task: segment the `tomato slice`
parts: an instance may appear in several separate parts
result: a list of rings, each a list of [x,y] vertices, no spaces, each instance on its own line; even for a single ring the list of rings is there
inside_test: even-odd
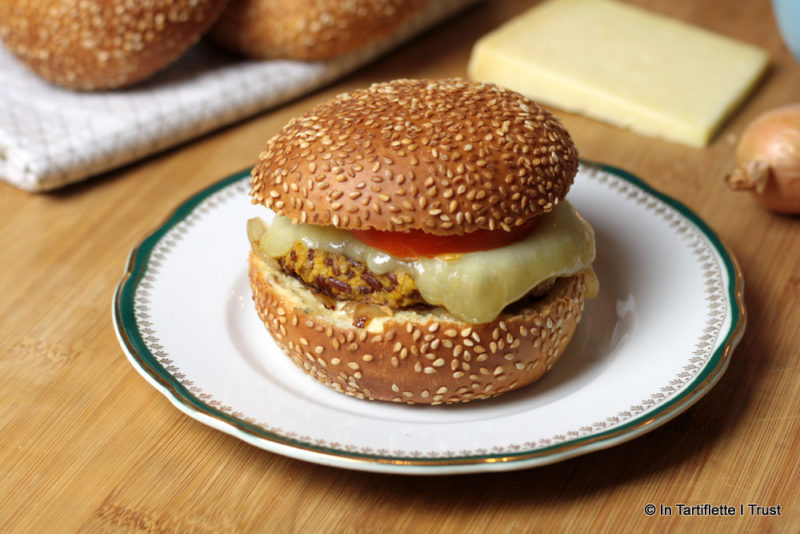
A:
[[[535,218],[509,231],[501,230],[480,230],[464,234],[443,236],[426,233],[420,230],[412,230],[405,232],[395,232],[370,229],[366,230],[349,230],[350,233],[365,244],[394,256],[406,258],[432,257],[444,254],[464,253],[497,248],[511,244],[522,239],[531,233],[539,218]]]

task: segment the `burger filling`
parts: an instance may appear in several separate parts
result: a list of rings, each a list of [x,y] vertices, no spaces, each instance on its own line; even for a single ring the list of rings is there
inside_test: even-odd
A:
[[[335,253],[308,247],[304,242],[298,241],[287,254],[276,258],[279,265],[284,272],[295,276],[321,294],[339,299],[352,300],[379,305],[385,305],[395,308],[402,308],[425,304],[411,275],[404,271],[389,271],[379,274],[371,271],[364,263],[348,257],[340,253]]]
[[[527,296],[545,294],[557,277],[568,277],[590,268],[595,255],[594,232],[568,202],[561,202],[550,212],[541,216],[531,232],[516,242],[487,250],[429,257],[406,258],[396,256],[367,245],[348,232],[334,227],[292,223],[288,218],[279,216],[268,226],[259,219],[248,221],[248,233],[254,252],[262,258],[275,260],[284,271],[298,277],[322,295],[398,308],[420,305],[441,306],[458,318],[471,323],[489,322],[497,317],[506,306]]]
[[[364,263],[348,257],[343,254],[310,248],[299,240],[288,253],[275,259],[284,272],[300,279],[319,294],[342,300],[350,300],[395,308],[403,308],[428,305],[420,294],[413,277],[406,271],[389,271],[380,274],[372,272]],[[532,288],[529,297],[539,297],[549,292],[555,282],[553,277]]]

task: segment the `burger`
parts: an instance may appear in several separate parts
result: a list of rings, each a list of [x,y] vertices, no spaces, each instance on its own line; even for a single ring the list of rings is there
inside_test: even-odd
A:
[[[259,217],[248,220],[249,278],[257,313],[281,350],[310,376],[340,392],[363,399],[420,404],[460,403],[488,398],[531,384],[551,369],[570,342],[583,311],[584,299],[594,296],[598,284],[591,267],[595,254],[594,232],[565,198],[578,170],[578,152],[560,120],[521,94],[491,84],[446,78],[442,80],[395,80],[342,94],[290,121],[266,146],[251,174],[251,200],[275,212],[269,224]]]

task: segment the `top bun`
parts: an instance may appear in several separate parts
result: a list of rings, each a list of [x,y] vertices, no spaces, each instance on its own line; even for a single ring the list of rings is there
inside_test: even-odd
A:
[[[84,1],[60,0],[19,0],[15,1],[0,1],[0,37],[11,52],[37,74],[52,83],[75,90],[100,90],[121,88],[145,79],[173,62],[198,40],[219,16],[228,0],[158,0],[125,2],[108,0]]]
[[[268,142],[252,172],[252,200],[296,221],[352,229],[372,229],[394,231],[421,230],[431,234],[446,235],[501,228],[506,231],[550,210],[567,194],[578,168],[578,153],[570,137],[558,119],[537,104],[518,93],[487,83],[477,83],[459,79],[437,80],[398,80],[340,95],[293,120]]]

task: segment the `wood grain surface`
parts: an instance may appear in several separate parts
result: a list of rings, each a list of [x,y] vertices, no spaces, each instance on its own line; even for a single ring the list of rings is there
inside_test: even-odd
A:
[[[116,340],[110,314],[111,299],[132,247],[192,193],[234,172],[251,166],[264,144],[289,118],[344,90],[398,77],[463,76],[473,41],[534,2],[509,0],[482,3],[339,82],[287,105],[140,162],[55,193],[34,196],[0,184],[0,532],[444,532],[800,531],[800,218],[774,215],[758,207],[747,195],[729,192],[722,179],[731,169],[736,142],[746,124],[762,111],[800,99],[800,68],[781,43],[768,0],[661,0],[632,2],[768,49],[773,60],[767,77],[706,149],[695,149],[628,132],[583,117],[559,112],[584,157],[621,167],[688,205],[713,228],[738,258],[744,274],[748,327],[724,377],[709,394],[677,419],[628,443],[545,467],[505,473],[428,477],[369,474],[319,466],[265,452],[199,423],[177,410],[130,366]],[[677,514],[678,503],[780,506],[781,516],[688,517]],[[674,507],[672,517],[644,514],[647,503]]]

